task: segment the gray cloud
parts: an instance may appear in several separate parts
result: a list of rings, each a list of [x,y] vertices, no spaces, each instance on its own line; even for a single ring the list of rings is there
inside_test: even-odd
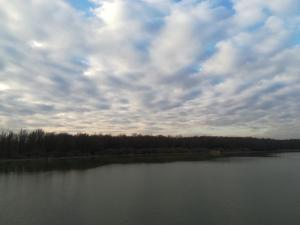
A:
[[[197,134],[226,135],[246,135],[291,138],[299,137],[300,123],[300,67],[300,48],[296,38],[300,33],[298,0],[251,1],[235,0],[230,5],[222,5],[213,0],[197,1],[171,1],[143,0],[139,1],[125,0],[95,0],[89,16],[75,9],[67,1],[57,0],[50,1],[36,0],[25,1],[18,0],[0,1],[4,7],[0,8],[0,127],[4,129],[35,128],[44,128],[51,131],[87,132],[172,134],[193,135]]]

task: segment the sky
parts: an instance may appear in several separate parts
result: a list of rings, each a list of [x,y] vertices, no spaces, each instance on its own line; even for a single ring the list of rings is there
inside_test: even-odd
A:
[[[0,0],[0,129],[31,129],[42,128],[48,131],[77,133],[81,132],[94,133],[124,134],[143,133],[141,134],[245,136],[280,138],[300,138],[300,0],[108,0]]]

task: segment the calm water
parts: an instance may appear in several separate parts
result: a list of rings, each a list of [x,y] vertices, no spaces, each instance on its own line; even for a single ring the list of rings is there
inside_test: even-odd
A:
[[[300,224],[300,153],[288,153],[273,157],[250,157],[223,159],[213,161],[183,162],[143,164],[123,164],[108,165],[96,168],[84,170],[56,171],[33,173],[14,173],[0,174],[0,225],[7,225],[200,225],[265,225]]]

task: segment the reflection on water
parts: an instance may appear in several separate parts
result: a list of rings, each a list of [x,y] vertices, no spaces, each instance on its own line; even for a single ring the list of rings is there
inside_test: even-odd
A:
[[[228,161],[233,156],[237,157],[241,153],[235,154],[229,154],[216,157],[217,156],[212,156],[206,153],[200,154],[193,154],[173,154],[161,155],[153,154],[155,155],[125,156],[120,155],[114,156],[107,156],[79,158],[64,158],[60,159],[58,158],[48,159],[18,160],[0,161],[0,173],[19,172],[17,173],[28,172],[42,172],[54,170],[59,170],[63,171],[68,170],[81,170],[88,169],[110,164],[117,164],[140,163],[162,163],[182,161],[204,161],[202,160],[216,161],[216,162],[224,160]],[[276,155],[272,154],[263,152],[251,152],[253,153],[248,153],[246,158],[254,157],[258,156],[263,157],[268,157]]]
[[[56,159],[48,161],[49,160],[40,159],[42,160],[34,160],[22,161],[24,160],[16,161],[6,161],[0,163],[0,173],[4,173],[15,172],[19,173],[24,172],[44,172],[52,170],[59,170],[63,171],[70,170],[81,170],[98,167],[98,166],[105,165],[106,163],[102,161],[90,159],[91,160],[69,159]]]
[[[164,163],[155,163],[113,164],[102,166],[87,170],[53,170],[45,172],[0,173],[0,224],[7,225],[72,225],[76,224],[93,225],[103,224],[108,225],[181,225],[185,224],[192,225],[207,224],[211,225],[230,224],[252,225],[257,224],[283,225],[281,224],[298,225],[300,220],[300,197],[299,193],[300,183],[300,153],[286,153],[273,157],[246,157],[222,158],[214,160]]]

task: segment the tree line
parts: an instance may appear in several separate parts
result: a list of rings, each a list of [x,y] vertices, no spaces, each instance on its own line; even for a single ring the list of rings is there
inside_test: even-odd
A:
[[[216,149],[227,151],[237,150],[242,151],[263,151],[270,152],[283,149],[294,150],[300,149],[300,140],[296,139],[286,140],[265,139],[249,137],[225,137],[203,136],[184,137],[180,136],[144,135],[122,135],[116,136],[100,134],[95,134],[91,135],[82,133],[78,134],[59,133],[47,132],[39,129],[34,131],[21,130],[19,132],[5,131],[0,132],[0,159],[27,158],[56,157],[85,156],[101,155],[140,154],[200,152]]]

